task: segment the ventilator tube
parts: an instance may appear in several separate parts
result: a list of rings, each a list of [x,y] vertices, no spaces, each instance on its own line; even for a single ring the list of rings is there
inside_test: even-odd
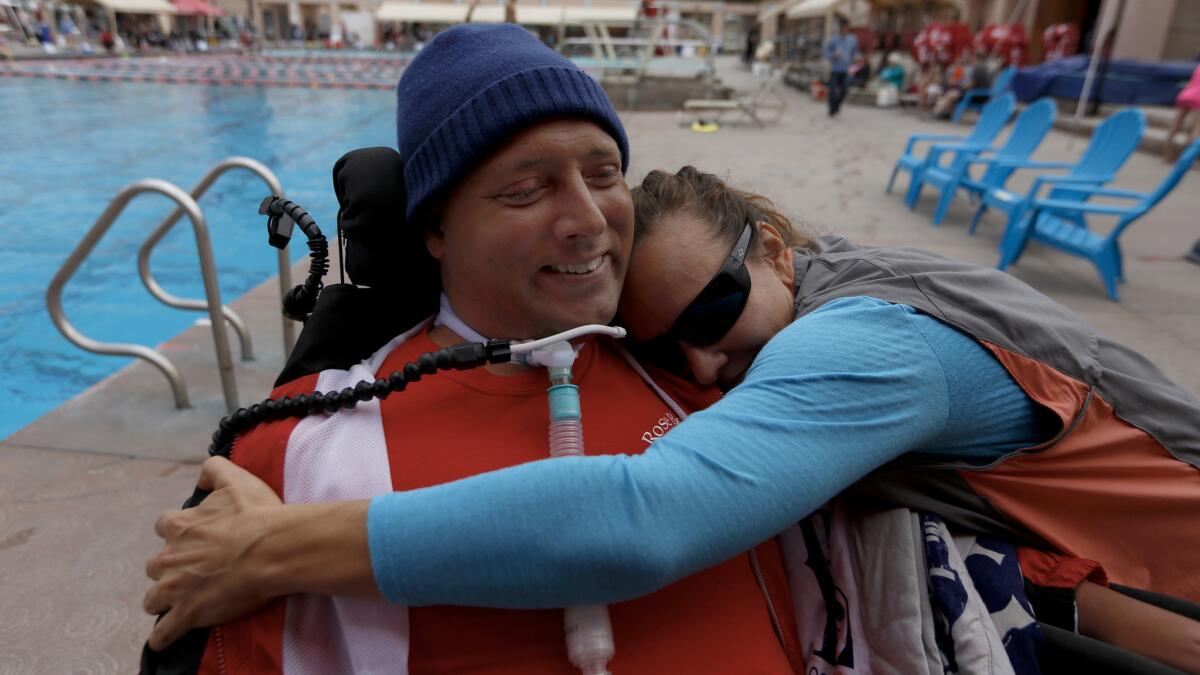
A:
[[[539,351],[539,361],[548,366],[551,383],[548,393],[550,411],[549,446],[551,457],[580,456],[584,455],[580,403],[578,387],[572,383],[571,366],[577,354],[568,342],[559,342]],[[615,653],[612,628],[606,605],[599,604],[566,608],[564,612],[564,630],[569,660],[585,675],[609,675],[607,665]]]
[[[607,607],[602,604],[572,607],[564,609],[564,626],[569,660],[581,671],[582,675],[611,675],[606,666],[615,654],[612,629]]]

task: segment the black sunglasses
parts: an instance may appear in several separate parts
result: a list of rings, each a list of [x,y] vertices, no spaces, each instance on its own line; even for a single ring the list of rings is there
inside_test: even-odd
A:
[[[672,370],[679,370],[684,362],[676,344],[679,340],[696,346],[708,346],[720,341],[738,321],[747,303],[751,288],[751,278],[745,263],[754,226],[748,221],[730,253],[714,277],[682,312],[668,331],[650,340],[636,345],[635,352]]]

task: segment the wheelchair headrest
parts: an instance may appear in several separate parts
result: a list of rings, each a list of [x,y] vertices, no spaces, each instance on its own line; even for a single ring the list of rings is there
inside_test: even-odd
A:
[[[344,369],[364,359],[395,336],[407,330],[437,311],[441,288],[439,266],[426,249],[421,228],[408,225],[405,218],[406,197],[403,179],[403,164],[396,150],[379,147],[353,150],[338,160],[333,169],[334,190],[339,204],[338,225],[345,242],[344,268],[353,284],[329,284],[323,288],[286,365],[276,381],[276,386],[328,368]]]
[[[410,226],[405,220],[406,198],[403,161],[395,150],[386,146],[353,150],[339,159],[333,169],[333,183],[339,205],[338,225],[345,239],[345,272],[356,285],[402,290],[406,295],[413,294],[422,301],[432,297],[434,306],[440,289],[440,277],[436,261],[428,254],[420,228]]]

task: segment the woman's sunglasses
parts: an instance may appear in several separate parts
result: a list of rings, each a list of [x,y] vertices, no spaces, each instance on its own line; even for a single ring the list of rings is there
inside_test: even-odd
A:
[[[708,346],[720,341],[738,321],[747,303],[751,288],[751,278],[745,263],[754,226],[748,221],[732,250],[714,277],[682,312],[668,331],[659,336],[635,346],[635,352],[672,370],[680,370],[685,361],[676,344],[681,341],[697,346]]]

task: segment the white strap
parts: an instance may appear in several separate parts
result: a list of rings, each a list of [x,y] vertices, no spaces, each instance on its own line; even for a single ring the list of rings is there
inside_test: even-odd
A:
[[[448,299],[447,295],[443,292],[440,297],[440,311],[434,322],[435,326],[445,326],[462,338],[466,341],[484,343],[488,342],[488,338],[484,336],[472,328],[455,313]]]
[[[440,299],[441,310],[433,322],[435,326],[443,325],[453,331],[465,340],[479,342],[487,342],[488,338],[477,332],[463,321],[454,311],[446,294],[442,292]],[[680,405],[676,402],[657,384],[647,372],[619,341],[614,340],[613,344],[616,350],[629,365],[668,406],[681,420],[686,419],[687,414]],[[575,349],[577,351],[585,345],[581,345]]]

